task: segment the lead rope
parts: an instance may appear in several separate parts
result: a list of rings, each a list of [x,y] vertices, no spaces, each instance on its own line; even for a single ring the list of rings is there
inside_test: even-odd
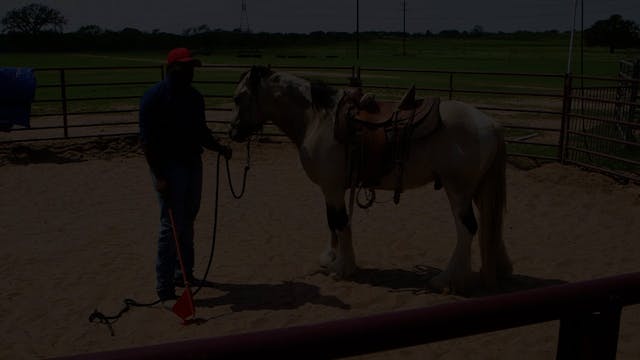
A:
[[[128,312],[133,307],[151,307],[161,303],[159,299],[150,303],[140,303],[133,299],[128,298],[123,300],[125,306],[115,315],[109,317],[96,309],[88,318],[89,322],[97,322],[106,325],[109,329],[111,336],[116,336],[112,325],[120,319],[124,313]],[[210,270],[214,253],[217,234],[219,199],[220,162],[221,154],[218,154],[216,164],[216,180],[214,204],[214,219],[212,239],[212,243],[208,263],[203,278],[197,288],[193,293],[193,297],[199,292],[206,283],[206,279]],[[227,173],[229,181],[230,189],[234,198],[239,199],[243,196],[246,189],[246,184],[247,174],[250,168],[250,140],[247,143],[247,158],[242,181],[242,188],[240,194],[236,194],[231,181],[229,166],[229,160],[226,160]]]
[[[107,316],[95,309],[93,313],[89,317],[89,322],[97,322],[101,324],[105,324],[109,329],[111,336],[116,336],[112,326],[123,314],[127,312],[133,307],[150,307],[156,305],[161,302],[159,299],[154,302],[150,303],[140,303],[132,299],[128,298],[123,300],[125,307],[120,310],[116,315],[112,316]]]
[[[251,159],[250,152],[251,138],[247,142],[246,150],[247,154],[246,158],[246,162],[243,175],[242,186],[240,194],[236,194],[231,178],[231,174],[229,164],[229,160],[226,160],[226,165],[228,181],[230,188],[232,194],[235,199],[239,199],[243,197],[246,187],[247,174],[250,169],[250,163]]]
[[[202,288],[206,284],[206,280],[211,267],[212,261],[214,254],[217,235],[218,214],[219,204],[219,194],[220,172],[220,164],[221,154],[218,154],[216,168],[216,182],[214,204],[214,218],[213,231],[210,254],[206,270],[200,283],[197,289],[193,292],[194,297]],[[240,194],[236,194],[232,182],[230,173],[229,160],[225,158],[226,164],[227,174],[230,190],[235,199],[239,199],[243,197],[246,189],[246,183],[248,171],[250,170],[250,139],[247,143],[246,151],[247,149],[246,164],[244,170],[242,182],[242,186]]]

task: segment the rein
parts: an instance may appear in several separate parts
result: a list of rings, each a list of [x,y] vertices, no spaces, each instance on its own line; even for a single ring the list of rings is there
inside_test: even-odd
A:
[[[247,154],[246,158],[246,162],[243,175],[242,184],[241,190],[239,194],[236,193],[233,184],[230,171],[229,160],[226,160],[226,166],[228,182],[230,187],[230,191],[235,199],[240,199],[244,195],[246,188],[246,183],[248,171],[250,170],[250,163],[251,159],[250,152],[251,138],[247,142],[246,150]]]

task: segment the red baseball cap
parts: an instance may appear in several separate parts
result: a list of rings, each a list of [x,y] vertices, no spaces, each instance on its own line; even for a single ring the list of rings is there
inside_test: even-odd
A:
[[[201,61],[192,57],[191,51],[186,48],[174,48],[168,53],[167,60],[167,64],[170,65],[175,62],[190,63],[197,67],[202,65]]]

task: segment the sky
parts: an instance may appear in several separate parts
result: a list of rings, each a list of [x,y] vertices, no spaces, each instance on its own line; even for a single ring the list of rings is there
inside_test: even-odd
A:
[[[242,0],[25,0],[1,0],[0,5],[1,18],[9,10],[35,2],[60,10],[69,22],[64,31],[74,31],[84,25],[96,25],[109,30],[120,30],[130,26],[145,31],[159,30],[164,32],[181,33],[186,29],[204,24],[213,29],[232,30],[241,26]],[[573,11],[573,0],[451,0],[429,1],[406,0],[406,30],[411,33],[438,32],[444,30],[470,30],[477,25],[490,32],[510,32],[520,30],[540,31],[551,30],[570,31]],[[287,32],[306,33],[314,31],[329,31],[352,32],[356,29],[356,0],[330,0],[314,1],[292,0],[246,0],[249,26],[253,32]],[[360,31],[403,31],[403,0],[359,0]],[[577,0],[578,4],[584,1],[584,23],[586,28],[596,21],[617,13],[640,24],[640,0]],[[580,28],[580,9],[578,8],[577,28]]]

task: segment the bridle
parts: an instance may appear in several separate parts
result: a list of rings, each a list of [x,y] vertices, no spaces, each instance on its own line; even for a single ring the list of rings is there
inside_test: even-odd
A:
[[[231,192],[234,198],[239,199],[243,196],[246,188],[246,183],[248,171],[250,170],[251,154],[251,142],[253,137],[262,131],[264,126],[264,122],[258,110],[259,106],[259,82],[261,81],[261,77],[259,74],[257,79],[254,78],[253,68],[249,78],[250,84],[249,115],[251,119],[256,119],[256,124],[248,136],[246,142],[246,162],[243,175],[241,190],[239,194],[235,191],[231,177],[229,162],[227,159],[226,163],[227,177]]]
[[[256,74],[255,66],[251,71],[249,78],[250,87],[249,100],[249,104],[250,108],[249,113],[251,119],[255,119],[255,125],[251,132],[250,137],[259,133],[262,132],[265,122],[261,114],[258,110],[260,105],[260,83],[262,80],[262,74]]]

